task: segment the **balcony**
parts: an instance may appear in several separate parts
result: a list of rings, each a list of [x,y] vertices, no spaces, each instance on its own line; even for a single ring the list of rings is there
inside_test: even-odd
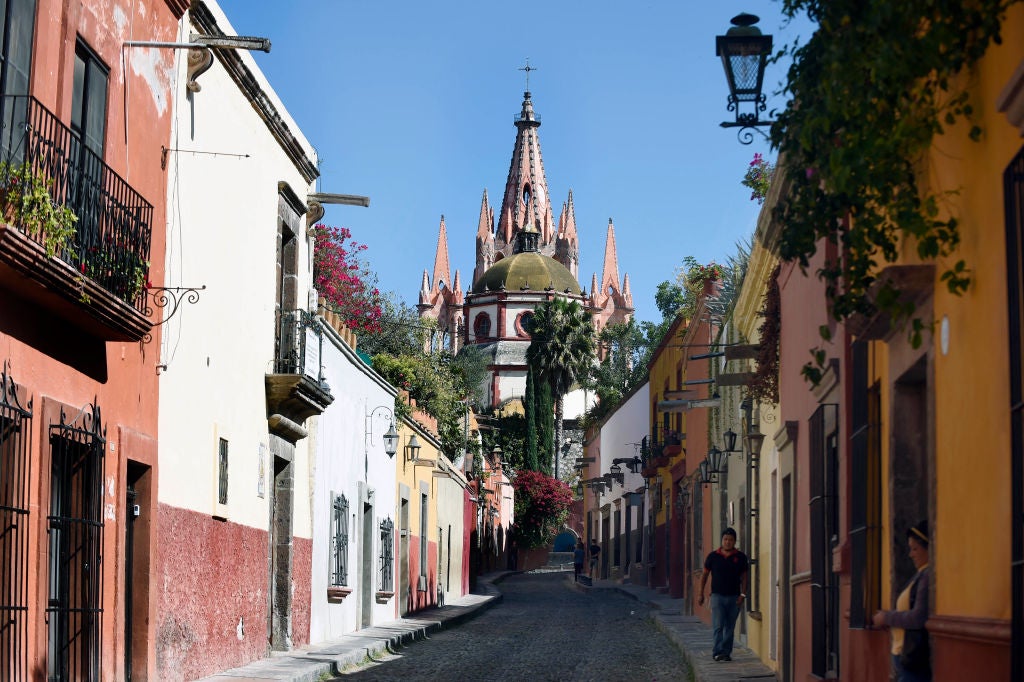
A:
[[[28,96],[0,96],[0,208],[5,213],[0,218],[0,285],[44,308],[99,339],[113,341],[141,341],[153,326],[145,314],[153,206],[81,142],[78,136],[35,98]]]
[[[322,371],[321,353],[323,340],[321,327],[315,314],[302,310],[283,312],[280,317],[274,373],[266,375],[265,383],[270,431],[292,443],[305,437],[307,433],[302,425],[308,417],[321,414],[334,401]]]

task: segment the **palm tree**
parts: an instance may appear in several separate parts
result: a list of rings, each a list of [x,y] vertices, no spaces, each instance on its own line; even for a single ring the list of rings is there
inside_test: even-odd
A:
[[[561,298],[555,298],[537,306],[532,322],[532,340],[527,352],[527,359],[539,379],[549,384],[555,399],[556,431],[554,449],[554,476],[558,479],[558,461],[563,439],[563,399],[575,382],[586,377],[590,369],[595,350],[594,331],[590,316],[579,303]]]

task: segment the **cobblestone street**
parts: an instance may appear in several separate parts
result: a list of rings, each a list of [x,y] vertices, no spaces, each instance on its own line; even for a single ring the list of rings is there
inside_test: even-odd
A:
[[[361,668],[349,671],[338,680],[458,679],[463,680],[574,680],[688,680],[687,669],[678,649],[650,621],[648,607],[627,596],[608,590],[589,592],[575,589],[566,573],[518,574],[502,581],[503,602],[461,626],[435,634]]]

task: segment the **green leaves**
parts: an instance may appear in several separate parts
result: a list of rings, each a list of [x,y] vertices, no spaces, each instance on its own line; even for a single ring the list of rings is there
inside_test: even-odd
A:
[[[959,221],[942,209],[955,191],[927,191],[919,177],[920,163],[936,136],[975,115],[959,73],[982,56],[991,42],[999,40],[999,27],[1012,0],[978,0],[969,4],[954,0],[909,0],[897,3],[881,0],[783,0],[783,12],[791,17],[805,11],[820,27],[805,45],[786,48],[793,58],[784,90],[793,97],[772,128],[772,141],[784,160],[790,189],[775,208],[775,219],[783,226],[779,244],[780,256],[806,267],[822,239],[838,240],[842,248],[838,266],[820,269],[832,315],[838,320],[874,308],[908,320],[914,308],[901,301],[898,291],[871,292],[878,269],[899,259],[906,244],[926,261],[952,256],[960,244]],[[962,294],[970,284],[970,271],[962,260],[941,275],[951,293]],[[980,127],[970,124],[966,135],[975,142],[983,135]],[[814,380],[816,362],[804,367],[804,377]]]

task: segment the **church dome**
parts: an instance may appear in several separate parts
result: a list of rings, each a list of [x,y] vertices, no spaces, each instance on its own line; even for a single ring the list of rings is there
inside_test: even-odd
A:
[[[472,288],[475,295],[497,290],[515,291],[524,290],[539,291],[551,289],[557,292],[568,292],[574,295],[581,295],[581,288],[571,273],[566,267],[557,261],[534,251],[524,251],[510,256],[501,260],[485,271]]]

